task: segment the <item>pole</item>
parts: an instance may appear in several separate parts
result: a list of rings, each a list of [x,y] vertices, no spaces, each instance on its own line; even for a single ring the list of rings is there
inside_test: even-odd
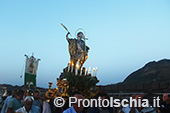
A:
[[[61,22],[61,24],[68,33],[69,31]],[[71,34],[70,35],[71,37]]]

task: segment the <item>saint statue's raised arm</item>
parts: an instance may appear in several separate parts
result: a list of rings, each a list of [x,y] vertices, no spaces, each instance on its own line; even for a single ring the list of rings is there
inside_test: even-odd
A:
[[[75,35],[77,35],[77,39],[73,38],[75,39],[71,39],[67,36],[71,33],[69,31],[66,36],[66,38],[69,44],[70,61],[70,62],[72,66],[74,66],[78,64],[79,66],[79,68],[81,68],[86,60],[88,56],[88,52],[89,48],[90,47],[86,46],[85,41],[86,39],[83,33],[84,32],[79,32]]]

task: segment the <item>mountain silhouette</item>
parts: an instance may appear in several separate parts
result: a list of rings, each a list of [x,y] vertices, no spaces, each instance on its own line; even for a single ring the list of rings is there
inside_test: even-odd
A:
[[[170,82],[170,60],[168,59],[162,59],[164,60],[156,61],[158,62],[154,61],[150,62],[145,65],[145,66],[138,70],[130,74],[123,82],[123,84],[142,84],[154,82],[160,83],[165,82]]]

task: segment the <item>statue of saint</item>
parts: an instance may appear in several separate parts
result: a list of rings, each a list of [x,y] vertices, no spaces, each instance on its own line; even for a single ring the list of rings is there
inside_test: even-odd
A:
[[[69,31],[66,36],[66,38],[69,44],[70,61],[70,62],[73,67],[74,64],[74,66],[78,64],[79,64],[79,68],[81,68],[85,61],[86,61],[88,54],[89,47],[87,45],[86,47],[85,41],[85,37],[83,33],[84,32],[78,32],[77,35],[77,39],[69,39],[68,35],[71,33]]]

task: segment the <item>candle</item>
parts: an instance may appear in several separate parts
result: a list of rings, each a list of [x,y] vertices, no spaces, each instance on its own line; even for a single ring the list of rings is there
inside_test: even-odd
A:
[[[87,75],[87,69],[85,69],[85,75]]]
[[[68,73],[70,70],[70,62],[68,65]]]
[[[78,72],[78,69],[76,65],[75,74],[76,76]]]
[[[90,74],[91,67],[89,67],[88,74]]]
[[[82,75],[82,71],[83,69],[81,67],[80,75]]]
[[[95,75],[96,77],[97,74],[97,68],[96,66]]]
[[[79,74],[78,73],[79,67],[79,61],[77,61],[76,64],[75,75]]]
[[[79,59],[76,64],[78,71],[80,67]]]
[[[71,68],[71,72],[73,72],[74,64],[73,64]]]
[[[78,71],[80,68],[80,63],[78,61],[77,65]]]
[[[94,69],[93,67],[93,74],[92,75],[94,76],[95,67]]]

